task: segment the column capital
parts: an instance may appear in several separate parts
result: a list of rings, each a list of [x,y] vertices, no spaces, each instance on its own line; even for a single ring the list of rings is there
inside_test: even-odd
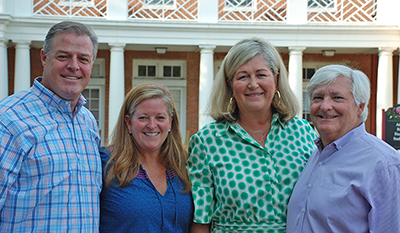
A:
[[[213,52],[216,47],[216,45],[210,45],[204,44],[200,44],[199,47],[201,51],[200,51],[201,53],[206,52]]]
[[[121,50],[123,51],[126,45],[126,43],[109,43],[110,48],[111,46],[111,51],[116,51]]]
[[[306,46],[290,46],[288,47],[289,51],[300,51],[301,52],[305,50],[306,48]]]
[[[31,41],[32,40],[12,40],[13,43],[15,43],[17,49],[30,49]]]
[[[378,47],[379,53],[379,55],[390,55],[398,48],[396,47]]]

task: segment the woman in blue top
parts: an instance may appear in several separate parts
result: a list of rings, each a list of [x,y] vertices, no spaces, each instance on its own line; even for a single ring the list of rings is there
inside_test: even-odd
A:
[[[179,128],[179,121],[171,94],[164,86],[153,83],[145,83],[135,87],[126,95],[111,142],[108,148],[101,148],[104,175],[103,176],[104,187],[101,193],[100,200],[101,213],[100,220],[100,232],[189,232],[193,216],[193,205],[190,190],[190,182],[185,166],[187,159],[187,153],[182,143]]]

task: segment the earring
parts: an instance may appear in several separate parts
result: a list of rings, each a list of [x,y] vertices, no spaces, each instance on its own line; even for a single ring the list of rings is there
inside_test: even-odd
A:
[[[228,111],[231,115],[232,114],[235,112],[235,102],[234,104],[235,99],[232,97],[231,96],[228,107]]]
[[[129,130],[129,134],[132,134],[131,130],[130,132]]]
[[[168,131],[169,132],[172,130],[169,128]]]
[[[276,109],[277,108],[280,106],[281,102],[281,95],[279,91],[280,90],[276,90],[275,94],[276,94],[278,100],[274,102],[277,102],[274,104]]]

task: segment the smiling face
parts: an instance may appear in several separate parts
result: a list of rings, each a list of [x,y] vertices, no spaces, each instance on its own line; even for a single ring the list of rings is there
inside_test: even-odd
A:
[[[245,63],[236,71],[232,80],[232,84],[233,96],[235,99],[239,109],[239,116],[243,116],[245,114],[250,114],[254,113],[259,114],[267,114],[271,112],[271,103],[276,90],[277,83],[272,71],[268,66],[268,62],[260,56],[256,56]]]
[[[74,108],[79,98],[80,94],[86,87],[89,82],[93,61],[93,45],[88,35],[77,36],[74,32],[61,32],[54,35],[52,46],[47,56],[42,49],[41,54],[41,59],[44,69],[43,77],[41,82],[43,86],[52,91],[63,99],[70,100],[72,109]]]
[[[166,139],[168,135],[172,122],[172,117],[170,117],[165,106],[164,101],[160,98],[152,98],[150,99],[144,100],[138,104],[135,111],[130,118],[127,114],[125,117],[125,122],[135,141],[139,148],[139,150],[142,154],[153,153],[159,153],[162,145]]]
[[[311,99],[310,110],[312,120],[321,136],[324,147],[330,144],[361,124],[360,116],[364,108],[364,104],[356,105],[351,89],[352,82],[348,79],[340,75],[331,85],[322,85],[318,86],[313,90]]]

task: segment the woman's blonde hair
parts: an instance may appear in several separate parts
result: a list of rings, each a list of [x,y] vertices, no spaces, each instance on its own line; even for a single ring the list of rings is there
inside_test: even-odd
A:
[[[234,106],[235,111],[232,114],[228,109],[233,92],[231,85],[235,73],[239,68],[241,66],[256,56],[262,56],[267,62],[269,67],[273,73],[277,83],[277,89],[280,93],[280,97],[275,93],[272,103],[272,108],[274,112],[279,112],[280,120],[285,123],[293,119],[299,111],[299,104],[295,96],[288,83],[288,80],[286,68],[279,53],[272,44],[259,38],[252,38],[250,39],[244,39],[233,46],[223,60],[219,70],[214,80],[213,87],[208,110],[209,115],[217,121],[223,121],[234,122],[239,119],[238,108]]]
[[[125,187],[135,178],[138,173],[140,165],[139,162],[139,151],[138,146],[133,137],[129,132],[125,122],[125,116],[127,115],[131,118],[137,107],[142,101],[153,98],[161,98],[164,102],[165,106],[170,118],[172,117],[171,129],[161,148],[160,158],[165,162],[167,166],[175,171],[179,177],[183,180],[185,187],[183,187],[185,191],[189,191],[191,186],[188,174],[186,168],[186,163],[188,156],[187,150],[183,145],[179,127],[179,120],[173,99],[171,94],[165,86],[155,83],[143,83],[133,88],[126,96],[122,107],[119,114],[118,121],[112,135],[112,140],[109,146],[111,149],[111,156],[104,169],[105,177],[105,186],[108,187],[113,181],[117,182],[119,187]]]

